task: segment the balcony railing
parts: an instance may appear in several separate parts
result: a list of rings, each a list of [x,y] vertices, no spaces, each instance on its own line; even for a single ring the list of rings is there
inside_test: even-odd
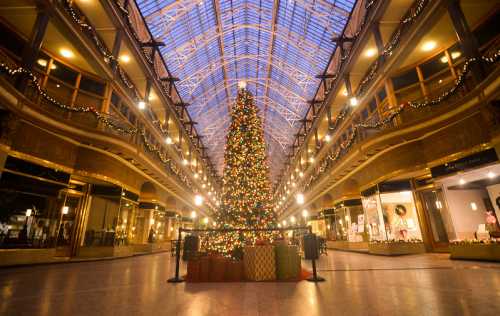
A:
[[[164,140],[157,138],[158,132],[147,128],[149,125],[141,122],[141,120],[129,114],[124,115],[124,107],[119,108],[108,98],[101,96],[99,91],[111,89],[116,93],[110,83],[102,82],[88,74],[57,62],[47,55],[42,54],[32,72],[27,71],[19,67],[20,61],[7,51],[0,50],[0,73],[4,77],[6,84],[11,84],[13,89],[18,89],[15,83],[21,80],[28,80],[28,85],[19,91],[26,98],[23,103],[48,116],[59,122],[119,138],[128,144],[132,144],[140,148],[152,161],[156,161],[170,174],[179,179],[178,184],[189,190],[193,190],[193,184],[180,168],[167,156],[166,149],[161,145]],[[108,101],[110,110],[109,114],[101,111]],[[82,78],[87,78],[87,82],[83,83]],[[119,96],[115,94],[115,102]],[[86,102],[81,105],[77,102]]]

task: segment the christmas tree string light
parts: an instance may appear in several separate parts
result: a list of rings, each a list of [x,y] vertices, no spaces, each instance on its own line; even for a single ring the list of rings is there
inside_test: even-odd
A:
[[[239,85],[238,94],[235,104],[232,109],[230,126],[227,137],[224,157],[225,161],[223,180],[221,204],[215,216],[215,221],[218,229],[257,229],[276,228],[277,224],[269,178],[269,168],[267,162],[263,128],[261,119],[258,115],[258,110],[254,104],[253,97],[244,85]],[[214,251],[227,256],[233,256],[247,244],[255,244],[257,240],[265,240],[270,242],[277,236],[277,232],[257,231],[246,231],[244,232],[214,232],[208,235],[208,239],[205,243],[209,251]]]

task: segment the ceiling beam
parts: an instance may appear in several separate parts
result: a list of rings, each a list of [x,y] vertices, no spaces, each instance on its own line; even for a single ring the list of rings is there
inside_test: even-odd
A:
[[[271,24],[272,26],[270,40],[268,47],[268,54],[267,67],[266,71],[267,75],[265,86],[265,90],[264,95],[265,97],[269,97],[269,82],[271,79],[272,62],[273,58],[272,53],[274,47],[275,39],[276,28],[278,12],[279,10],[280,0],[274,0],[273,9],[273,14]],[[266,101],[263,116],[263,120],[262,124],[265,128],[268,107],[268,103]]]
[[[224,60],[224,47],[223,32],[221,20],[220,4],[218,0],[214,0],[212,1],[215,14],[215,16],[217,24],[217,31],[219,35],[218,40],[221,59]],[[228,74],[227,73],[227,69],[225,65],[223,67],[223,72],[224,82],[226,94],[229,99],[230,96],[230,92],[227,83]],[[228,103],[228,111],[230,111],[230,106]]]

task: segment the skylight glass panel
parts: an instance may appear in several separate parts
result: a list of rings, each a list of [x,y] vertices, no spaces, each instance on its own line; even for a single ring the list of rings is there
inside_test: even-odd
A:
[[[237,94],[237,83],[241,80],[248,80],[247,87],[255,96],[255,102],[263,119],[268,149],[272,173],[276,174],[288,152],[288,147],[293,141],[299,125],[298,120],[304,116],[308,108],[307,101],[313,97],[320,82],[315,76],[324,71],[335,48],[331,38],[340,34],[343,30],[355,0],[281,0],[277,8],[274,1],[250,0],[217,0],[213,1],[171,0],[136,0],[155,39],[166,43],[160,50],[172,75],[181,79],[176,86],[183,100],[192,104],[188,109],[193,120],[199,123],[196,127],[201,135],[211,157],[216,160],[218,171],[222,170],[223,155],[225,134],[229,125],[229,109]]]

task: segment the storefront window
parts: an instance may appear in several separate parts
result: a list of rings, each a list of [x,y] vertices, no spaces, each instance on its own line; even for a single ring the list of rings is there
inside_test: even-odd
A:
[[[84,246],[113,246],[116,235],[116,229],[118,216],[120,208],[120,197],[110,197],[93,195],[88,218],[84,241]]]
[[[42,248],[55,247],[64,199],[63,191],[69,178],[68,174],[34,164],[9,156],[6,161],[5,168],[0,177],[0,248]],[[30,173],[51,177],[51,181],[35,179]],[[71,234],[69,230],[68,240]]]
[[[135,229],[135,225],[137,204],[127,199],[122,198],[119,213],[116,231],[115,245],[127,245],[133,243],[136,227]]]
[[[57,246],[69,246],[71,242],[72,235],[76,221],[76,215],[78,210],[80,198],[77,196],[71,196],[64,192],[63,194],[67,195],[65,198],[63,205],[61,209],[61,222],[59,226],[58,231]]]
[[[162,242],[166,240],[167,239],[168,231],[168,219],[165,215],[165,211],[155,211],[154,215],[155,221],[153,228],[154,226],[155,233],[154,238],[155,238],[154,242]]]
[[[362,199],[368,230],[371,240],[421,240],[422,238],[412,192],[410,191],[400,191],[402,192],[376,193]]]
[[[27,192],[12,192],[1,191],[2,197],[0,204],[0,248],[41,248],[54,247],[57,234],[57,230],[59,219],[59,207],[63,202],[55,196],[41,196]]]
[[[460,174],[444,178],[438,181],[437,184],[442,186],[453,224],[453,227],[456,235],[449,238],[461,240],[470,239],[487,239],[491,237],[500,237],[500,228],[498,222],[500,211],[500,163],[496,165],[485,167]]]
[[[334,215],[335,221],[335,239],[339,241],[347,240],[347,232],[348,230],[345,219],[345,208],[337,208],[335,211]]]

